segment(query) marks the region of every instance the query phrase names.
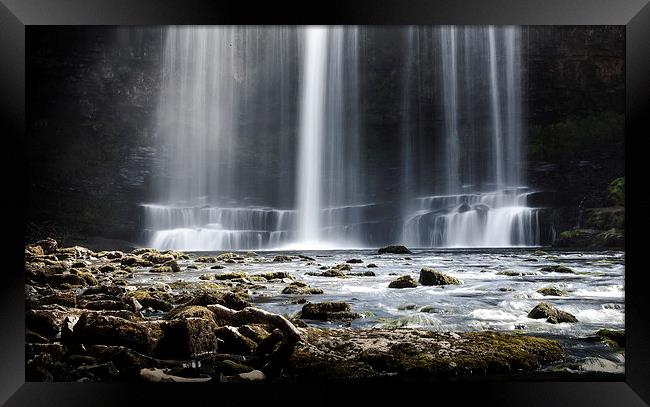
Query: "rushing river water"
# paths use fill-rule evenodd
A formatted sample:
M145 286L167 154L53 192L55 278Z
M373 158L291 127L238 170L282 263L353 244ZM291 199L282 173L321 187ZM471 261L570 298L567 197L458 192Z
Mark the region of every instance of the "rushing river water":
M301 296L280 294L290 281L275 280L250 291L256 306L279 314L290 315L298 313L303 305L296 302L300 297L312 302L344 301L364 317L351 322L352 328L405 327L450 331L500 330L532 334L559 340L567 350L570 362L553 368L564 371L624 373L624 351L604 346L593 334L601 328L624 329L624 251L564 251L548 250L546 254L535 253L537 249L449 249L445 250L415 249L410 255L378 254L373 250L278 252L262 252L242 263L226 264L223 270L210 269L211 264L195 263L191 260L180 262L183 271L173 274L135 273L135 283L198 281L202 274L241 271L251 274L274 271L288 271L295 279L325 291L321 295ZM422 267L430 267L462 280L463 284L455 286L423 286L401 289L388 288L389 283L399 276L409 275L417 279ZM529 319L526 314L541 301L545 301L576 316L578 323L551 324L542 319ZM348 276L344 278L313 276L305 273L319 271L320 266L333 266L351 259L361 259L362 263L351 264L352 270L345 273L373 271L376 276ZM541 271L542 266L563 264L574 270L574 274ZM544 296L536 290L551 286L566 291L567 296ZM313 325L324 327L339 327L346 323L306 321ZM272 262L276 254L295 256L291 262ZM187 264L198 264L199 270L185 269ZM298 258L298 254L313 257L314 261ZM366 268L372 262L377 268Z

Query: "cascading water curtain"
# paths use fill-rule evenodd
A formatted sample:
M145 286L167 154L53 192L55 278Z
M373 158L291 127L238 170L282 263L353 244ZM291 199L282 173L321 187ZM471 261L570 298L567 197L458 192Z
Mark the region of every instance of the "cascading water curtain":
M524 184L522 153L525 137L522 122L521 35L519 27L472 27L442 26L431 31L432 43L438 45L434 63L442 83L441 102L444 120L442 131L444 140L437 162L443 163L444 185L431 185L434 194L403 199L407 204L402 236L407 245L424 247L469 247L530 246L539 244L539 210L527 206L526 198L531 192ZM423 29L417 35L428 35Z

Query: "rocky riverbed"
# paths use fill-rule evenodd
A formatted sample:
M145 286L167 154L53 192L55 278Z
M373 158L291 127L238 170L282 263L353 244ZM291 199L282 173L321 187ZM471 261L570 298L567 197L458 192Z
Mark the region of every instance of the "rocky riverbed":
M142 248L129 252L111 251L95 252L82 247L60 247L54 239L47 239L25 246L26 368L27 381L260 381L426 377L477 374L523 374L527 372L593 372L622 373L624 348L621 253L587 254L583 263L558 264L559 256L530 250L522 255L483 253L479 263L475 254L413 252L401 247L370 251L305 253L289 252L186 253Z

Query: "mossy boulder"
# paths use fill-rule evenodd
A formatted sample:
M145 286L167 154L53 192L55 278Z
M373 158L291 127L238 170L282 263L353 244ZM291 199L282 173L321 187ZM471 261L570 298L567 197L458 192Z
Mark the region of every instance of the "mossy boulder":
M30 330L50 339L55 337L59 332L64 320L66 316L64 312L56 310L42 310L28 310L25 315L25 325L26 329Z
M208 319L214 321L214 313L207 308L203 306L197 306L193 305L191 306L181 306L174 308L169 314L170 319L183 319L193 317Z
M430 268L424 268L420 270L419 282L420 284L429 286L432 285L458 285L462 284L462 281L454 277L449 276L445 274Z
M572 269L568 267L561 265L552 265L548 266L544 266L539 270L546 272L551 272L569 274L575 274L576 272Z
M251 305L247 300L248 296L242 292L238 292L210 290L200 290L191 294L192 297L185 303L182 305L194 305L205 306L215 304L222 305L234 310L240 310Z
M308 287L310 286L305 283L296 281L290 284L282 290L282 294L299 295L323 294L323 290L321 289Z
M402 245L388 245L390 246L383 247L379 249L378 250L378 254L411 254L412 252L404 246Z
M269 272L256 274L251 275L251 277L260 277L265 279L266 280L272 280L279 279L292 278L292 277L288 272L282 271L277 271L273 272Z
M306 328L303 342L299 342L289 362L286 373L306 379L323 380L367 379L389 375L397 378L414 377L446 377L457 374L477 374L517 372L521 370L533 370L552 363L563 361L566 355L559 342L529 336L495 332L457 333L451 332L436 332L412 329L328 329Z
M324 271L319 273L317 272L309 272L305 273L306 275L324 277L345 277L346 275L345 273L337 269L328 269Z
M74 328L73 334L78 343L86 345L93 345L97 344L123 346L144 354L150 354L155 347L162 333L160 329L157 325L134 322L123 318L91 312L84 312L80 317Z
M569 294L565 291L555 287L545 287L538 289L537 292L545 296L566 296Z
M84 278L75 274L69 274L54 274L47 276L46 281L50 286L54 287L58 287L62 288L64 285L80 287L84 287L88 285L88 284Z
M71 291L56 291L51 294L43 296L38 301L38 305L58 304L67 307L76 307L77 303L77 299L75 294Z
M388 286L390 288L413 288L417 287L418 283L417 282L413 277L409 276L401 276L395 280L391 281Z
M194 317L187 317L185 318L176 318L162 325L163 334L157 347L156 354L161 357L168 358L188 358L205 353L217 351L217 340L215 333L217 326L213 319Z
M315 303L305 304L302 309L301 314L301 319L324 320L348 320L360 318L360 314L352 312L350 304L343 302L323 302L321 303Z
M609 346L625 348L625 331L621 330L601 329L596 332L596 336L598 336L603 342Z
M129 296L135 299L145 308L150 308L166 312L171 310L173 308L172 303L172 298L171 294L163 291L153 290L137 290L130 293L129 292Z
M149 272L154 273L172 273L173 271L172 267L168 266L158 265L159 266L155 266L149 270Z
M564 323L573 323L578 322L577 318L573 315L565 311L560 310L549 304L545 302L541 302L531 310L528 315L528 318L537 319L546 319L546 321L553 324Z

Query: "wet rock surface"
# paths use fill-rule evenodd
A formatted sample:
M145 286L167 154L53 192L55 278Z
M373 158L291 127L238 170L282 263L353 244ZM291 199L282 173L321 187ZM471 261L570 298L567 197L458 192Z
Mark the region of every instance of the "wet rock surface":
M440 287L421 287L411 275L390 277L389 261L416 272L415 266L405 266L403 258L385 260L371 254L381 266L370 273L365 265L373 264L364 257L330 259L325 256L287 256L290 260L276 261L274 256L225 253L204 258L179 252L138 249L128 253L113 251L95 253L82 247L62 248L50 244L45 248L35 244L26 247L26 369L28 381L143 381L164 382L304 380L327 378L339 380L353 378L432 376L450 374L477 374L533 370L563 360L565 352L557 342L529 336L527 324L517 323L519 335L493 332L437 333L424 330L400 328L410 323L445 316L449 311L444 304L408 302L396 306L404 318L385 322L384 328L367 329L357 327L373 314L356 301L355 294L349 295L350 302L331 301L328 286L342 284L352 288L365 284L386 290L393 280L408 283L403 287L420 287L416 290L390 290L397 295L406 291L455 289ZM572 321L573 316L550 305L537 307L531 314L554 324ZM593 330L591 340L611 349L620 349L625 339L619 333ZM257 304L266 301L290 303L295 312L282 315L258 308ZM425 282L444 282L449 286L457 285L458 279L425 267ZM174 264L182 270L150 273L150 268L163 267L175 268ZM220 279L204 280L198 278L207 271ZM569 294L573 293L539 289L546 295ZM571 273L545 272L541 275L575 276ZM296 258L302 263L303 273L295 273ZM331 273L339 278L320 278L322 273ZM194 279L187 280L186 273L194 273ZM212 267L228 264L224 270ZM319 274L310 277L308 269ZM320 297L329 301L312 302ZM269 264L277 264L276 268L265 268ZM539 253L540 259L552 256ZM541 288L556 289L555 284Z
M289 365L287 374L297 378L317 380L328 379L361 379L394 375L398 377L415 377L457 374L478 374L508 372L521 369L528 370L563 360L565 356L563 348L555 341L519 335L491 332L457 333L442 333L412 329L373 329L369 330L335 329L327 330L307 328L302 342L298 344Z

